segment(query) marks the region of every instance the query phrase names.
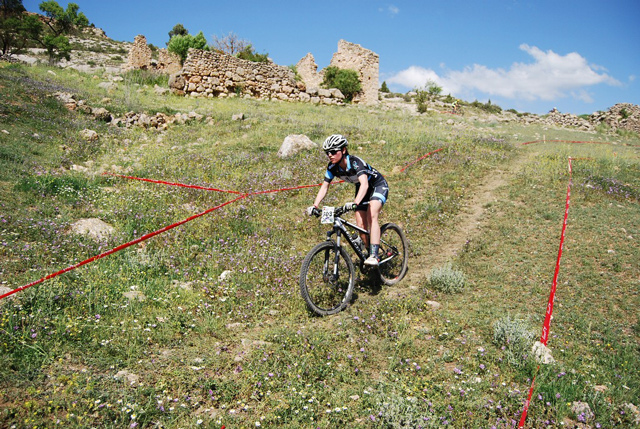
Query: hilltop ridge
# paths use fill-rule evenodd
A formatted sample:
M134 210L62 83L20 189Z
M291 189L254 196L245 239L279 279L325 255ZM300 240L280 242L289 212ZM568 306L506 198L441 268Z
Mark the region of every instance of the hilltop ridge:
M593 132L596 128L603 127L611 132L629 132L640 133L640 106L629 103L618 103L604 111L597 111L588 116L561 112L554 108L544 115L518 112L514 110L505 111L496 106L497 110L488 112L477 108L467 101L462 101L463 114L468 121L486 123L506 123L517 122L525 125L536 124L576 129ZM96 27L85 27L79 34L69 36L72 48L70 60L62 60L55 66L63 68L71 68L83 73L96 75L109 81L125 72L128 67L127 58L135 43L123 41L116 41L108 37L103 29ZM419 114L415 100L415 91L404 94L387 94L379 92L380 105L386 110L401 109L411 114ZM28 64L44 63L48 61L46 51L41 48L29 48L24 53L12 56L11 60L16 60ZM447 102L445 97L434 97L426 102L426 113L452 113L452 104ZM159 50L150 44L153 60L157 62ZM455 122L457 115L452 115L451 121Z

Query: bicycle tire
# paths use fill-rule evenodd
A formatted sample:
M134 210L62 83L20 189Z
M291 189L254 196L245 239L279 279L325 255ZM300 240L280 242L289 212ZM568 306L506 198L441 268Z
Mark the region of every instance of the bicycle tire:
M332 315L344 310L351 300L355 282L355 269L351 259L344 248L339 247L332 241L326 241L315 246L306 256L302 264L299 282L301 294L309 309L320 316ZM339 251L338 266L338 278L333 280L332 276L336 258L336 251Z
M408 243L405 235L402 229L397 225L393 223L386 223L381 228L381 242L379 251L380 261L378 269L381 280L385 285L394 285L405 277L408 267Z

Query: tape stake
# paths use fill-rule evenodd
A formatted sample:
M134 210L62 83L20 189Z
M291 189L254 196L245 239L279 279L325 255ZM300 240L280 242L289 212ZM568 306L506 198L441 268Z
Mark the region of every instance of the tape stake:
M522 413L518 428L523 428L525 423L532 396L533 395L534 387L536 376L534 376L529 391L527 398L524 405L524 409ZM538 365L538 369L539 371L539 367ZM537 375L537 370L536 373Z

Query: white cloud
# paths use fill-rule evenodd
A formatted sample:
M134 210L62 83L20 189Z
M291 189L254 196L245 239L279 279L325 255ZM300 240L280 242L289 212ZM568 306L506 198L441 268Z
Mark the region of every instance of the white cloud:
M523 43L519 48L529 54L535 61L528 63L514 63L508 70L500 68L491 69L483 65L475 64L460 71L450 70L440 76L432 70L414 66L398 73L386 81L410 88L422 87L430 79L443 87L443 93L451 93L458 96L479 92L492 96L500 96L508 99L541 100L553 100L568 96L584 101L592 101L585 88L602 83L619 87L621 83L604 72L598 73L604 68L588 64L585 58L575 52L564 55L560 55L550 50L546 52Z
M392 16L399 14L400 10L397 6L390 4L386 9L381 7L381 8L378 9L379 12L386 12L390 14Z
M391 84L396 84L410 88L416 88L423 87L429 80L434 81L440 84L440 78L437 73L430 69L426 69L418 66L412 66L407 69L400 72L388 79L387 82Z

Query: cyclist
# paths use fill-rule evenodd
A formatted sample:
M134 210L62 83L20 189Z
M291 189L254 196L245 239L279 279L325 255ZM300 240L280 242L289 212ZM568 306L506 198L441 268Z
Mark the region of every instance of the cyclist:
M361 238L370 249L369 256L365 261L365 265L374 266L378 265L378 252L380 241L380 229L378 220L379 214L388 197L388 185L384 177L374 168L358 157L349 154L347 149L348 143L347 139L338 133L328 137L323 144L323 149L329 158L329 162L323 182L312 206L307 209L307 214L311 216L313 209L318 207L326 195L331 181L336 177L350 183L354 183L356 188L354 201L344 205L345 210L355 210L356 223L359 227L370 231L370 243L365 242L367 238L365 234Z

